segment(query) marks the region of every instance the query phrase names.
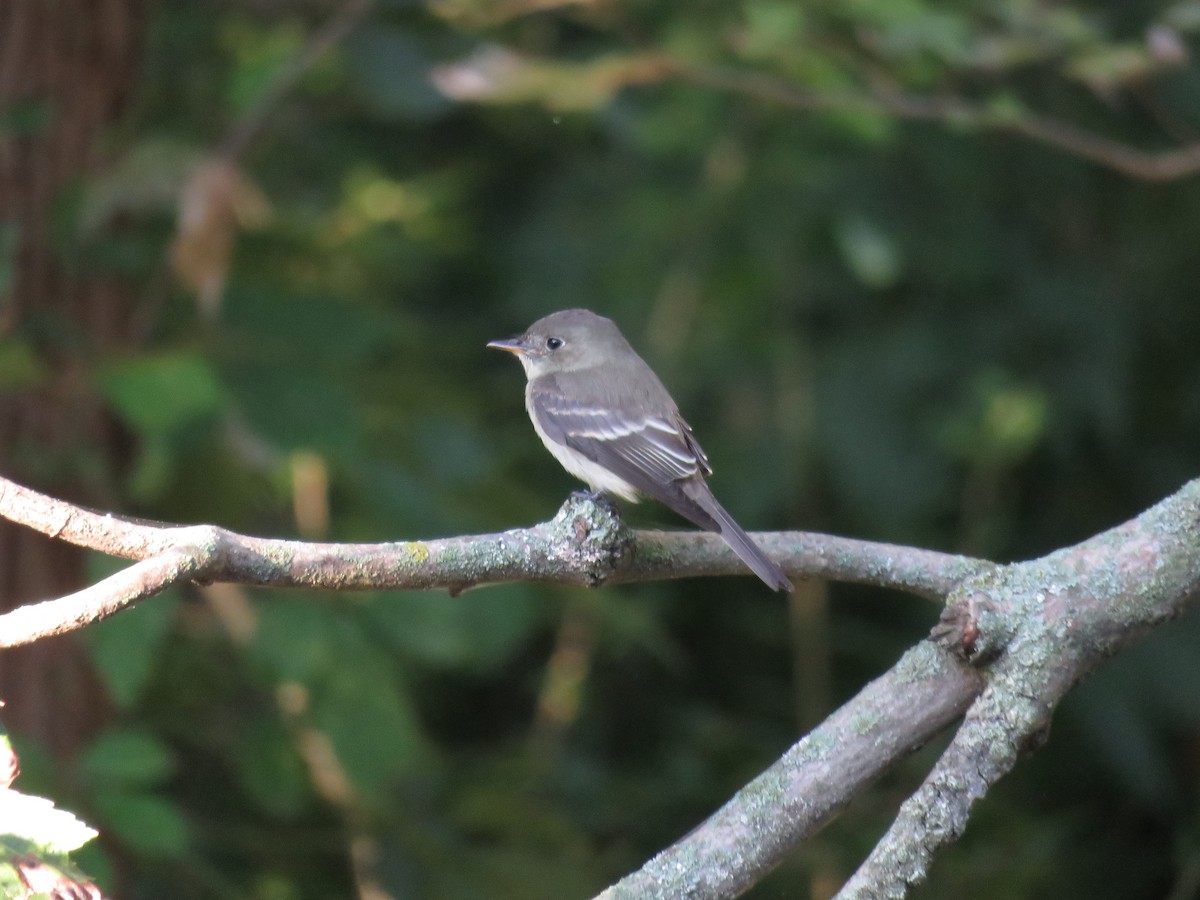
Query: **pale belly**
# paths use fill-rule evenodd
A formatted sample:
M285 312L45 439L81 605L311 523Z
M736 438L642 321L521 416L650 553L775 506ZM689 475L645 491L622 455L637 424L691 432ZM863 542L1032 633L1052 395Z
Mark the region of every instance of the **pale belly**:
M535 415L530 410L530 418L541 441L567 472L583 481L594 491L614 494L632 502L638 502L639 498L636 487L594 462L575 450L549 439L541 427Z

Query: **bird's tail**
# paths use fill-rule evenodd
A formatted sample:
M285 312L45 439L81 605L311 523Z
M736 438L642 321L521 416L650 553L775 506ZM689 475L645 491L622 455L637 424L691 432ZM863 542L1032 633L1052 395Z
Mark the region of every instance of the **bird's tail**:
M700 489L685 492L717 524L715 529L735 553L763 582L775 591L793 591L793 585L781 568L768 557L719 503L705 484L701 482L696 486Z

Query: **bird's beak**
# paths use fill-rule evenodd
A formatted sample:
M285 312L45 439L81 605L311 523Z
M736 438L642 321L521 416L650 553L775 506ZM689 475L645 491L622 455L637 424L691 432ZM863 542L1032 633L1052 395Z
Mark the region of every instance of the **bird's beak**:
M516 354L524 354L529 352L529 347L521 335L514 338L490 341L486 345L486 347L502 350Z

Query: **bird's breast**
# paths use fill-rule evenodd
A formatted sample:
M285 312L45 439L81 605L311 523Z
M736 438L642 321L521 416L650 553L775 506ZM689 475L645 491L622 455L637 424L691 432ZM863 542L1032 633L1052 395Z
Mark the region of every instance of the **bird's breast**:
M639 502L639 496L637 488L577 450L551 438L542 427L536 410L531 401L531 394L527 391L526 404L530 419L538 436L545 446L567 472L587 484L592 490L613 494L632 502Z

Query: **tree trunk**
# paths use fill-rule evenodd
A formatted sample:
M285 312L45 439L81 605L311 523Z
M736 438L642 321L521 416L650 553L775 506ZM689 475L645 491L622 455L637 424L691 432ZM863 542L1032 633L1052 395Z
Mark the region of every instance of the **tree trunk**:
M89 384L88 369L103 352L126 343L133 304L129 290L113 279L90 274L70 258L55 222L64 194L102 166L101 136L125 109L135 80L141 45L142 18L139 0L6 0L0 4L0 255L0 306L0 341L12 348L32 351L40 372L32 383L0 384L0 465L9 476L99 506L111 499L112 474L125 452L118 430ZM38 741L61 756L71 754L104 722L109 704L79 642L67 636L0 655L0 717L13 732ZM4 523L0 528L0 608L10 609L32 600L61 595L82 587L83 557L79 550Z

